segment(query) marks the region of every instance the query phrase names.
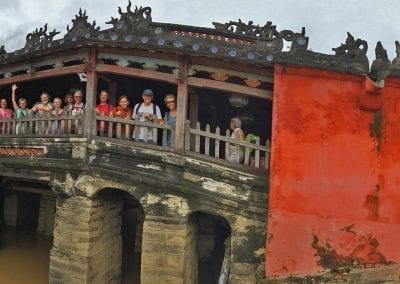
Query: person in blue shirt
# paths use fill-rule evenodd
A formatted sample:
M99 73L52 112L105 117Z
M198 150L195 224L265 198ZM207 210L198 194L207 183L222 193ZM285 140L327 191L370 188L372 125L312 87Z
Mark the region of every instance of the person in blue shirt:
M169 110L170 111L166 112L164 119L165 124L171 126L175 123L176 117L176 98L175 96L171 94L167 94L165 98L164 97L164 101L166 105ZM168 129L167 136L167 146L170 147L171 147L172 139L171 131L169 130Z

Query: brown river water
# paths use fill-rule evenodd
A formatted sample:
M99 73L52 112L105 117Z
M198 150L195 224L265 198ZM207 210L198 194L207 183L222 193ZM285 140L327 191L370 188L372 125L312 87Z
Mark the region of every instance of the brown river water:
M49 255L52 244L52 237L36 234L34 226L21 227L17 228L5 227L0 225L0 284L43 284L48 283L49 265Z

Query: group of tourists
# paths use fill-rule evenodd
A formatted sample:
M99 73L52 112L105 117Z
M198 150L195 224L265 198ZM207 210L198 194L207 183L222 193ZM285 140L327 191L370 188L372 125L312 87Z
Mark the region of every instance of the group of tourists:
M103 116L136 120L142 122L147 122L171 125L174 123L176 115L176 97L170 93L165 96L164 101L168 109L164 117L161 114L160 107L153 102L154 95L152 89L145 89L142 94L142 102L136 104L133 109L130 106L130 102L127 96L124 95L119 97L117 106L114 106L109 103L109 94L107 90L101 90L99 94L99 102L95 109L97 116ZM11 88L11 95L14 111L8 108L6 99L0 99L0 120L14 118L20 119L27 118L33 115L46 116L77 116L81 114L85 111L85 105L82 100L83 98L82 91L78 89L74 89L64 97L64 106L61 98L55 97L51 103L49 94L43 91L40 96L40 101L36 103L29 110L26 98L20 98L16 101L16 91L18 87L15 83ZM133 136L140 141L147 141L147 143L155 143L158 141L153 141L153 131L148 131L146 140L144 136L145 132L144 127L138 127L134 132ZM108 132L108 127L107 123L101 130L98 122L97 131ZM168 134L167 144L171 144L171 134L169 130ZM124 125L122 131L126 130Z
M12 103L14 111L8 108L8 104L6 99L0 99L0 119L10 119L13 117L20 119L27 118L31 115L37 114L38 115L49 115L53 116L68 115L80 115L84 111L85 107L82 101L82 91L77 89L71 90L71 93L65 96L65 105L66 106L62 107L62 102L61 98L55 97L52 103L50 100L50 95L46 92L42 92L40 96L40 101L36 103L29 110L27 100L24 98L19 98L17 102L16 97L16 91L19 87L14 83L11 88L11 93Z
M95 111L98 116L107 116L125 119L131 119L143 122L147 122L159 124L173 125L176 117L176 99L175 95L169 94L165 95L164 101L168 109L163 118L160 108L157 104L153 103L153 99L154 95L152 89L145 89L142 94L142 102L136 104L133 109L128 105L131 105L127 96L122 96L118 98L118 105L115 107L108 103L108 92L104 90L101 91L99 95L99 104L96 106ZM158 142L153 140L153 131L149 130L147 133L147 137L145 140L145 127L138 127L134 129L133 138L134 138L141 142L145 141L150 144ZM167 131L167 146L171 146L171 132ZM108 125L105 125L102 130L98 124L96 129L105 132L108 130ZM124 132L124 126L121 130Z
M142 94L142 102L136 104L132 110L128 97L124 95L119 97L116 106L109 104L109 94L107 90L101 90L99 94L99 102L96 107L95 110L97 116L112 117L124 119L131 119L143 122L147 122L159 124L173 125L176 117L176 96L171 94L165 96L164 101L168 109L163 117L159 106L153 102L154 95L152 89L145 89ZM55 97L51 103L49 94L46 92L41 92L40 101L36 103L29 110L26 98L19 98L17 104L16 97L16 91L18 87L15 83L11 88L12 103L14 111L8 108L6 99L0 99L0 119L11 119L13 116L18 119L28 118L30 115L71 116L77 116L81 114L85 111L85 105L82 100L83 98L82 91L78 89L71 90L71 92L64 97L64 106L61 98ZM152 128L148 129L147 136L145 140L145 127L140 127L134 128L132 138L141 142L145 141L150 144L155 143ZM229 127L232 131L231 138L243 141L245 140L244 134L241 128L241 122L239 118L232 118ZM230 144L228 160L232 162L242 162L244 158L244 148ZM97 132L108 133L108 122L101 125L98 121L97 126ZM167 146L171 146L171 131L167 131ZM51 129L51 133L57 134L60 129L54 124ZM21 131L22 123L17 126L17 133ZM122 125L121 129L124 134L126 126Z

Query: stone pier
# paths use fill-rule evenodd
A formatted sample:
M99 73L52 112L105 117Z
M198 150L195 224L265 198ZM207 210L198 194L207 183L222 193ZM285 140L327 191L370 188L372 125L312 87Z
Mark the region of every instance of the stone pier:
M58 197L54 234L54 241L50 259L50 283L120 283L121 272L121 247L122 245L120 231L121 227L121 219L119 213L122 209L122 202L115 199L108 200L104 198L90 199L86 197L76 196L67 198Z
M185 247L186 231L187 227L184 219L171 218L158 216L147 216L143 226L142 247L142 257L141 284L166 283L184 283L184 261Z

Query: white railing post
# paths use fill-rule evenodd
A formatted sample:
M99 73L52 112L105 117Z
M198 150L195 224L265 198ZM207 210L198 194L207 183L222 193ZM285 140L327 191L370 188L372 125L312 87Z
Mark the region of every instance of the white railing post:
M260 150L256 149L255 152L255 168L259 168L260 166ZM256 140L256 145L259 146L260 144L260 139L257 135Z
M198 153L200 152L200 136L201 135L197 134L195 136L195 152ZM199 120L196 124L196 130L200 131L200 123Z
M210 140L210 125L208 124L206 124L206 128L205 141L205 155L208 156L209 156Z
M225 160L229 160L229 150L230 144L229 142L225 142ZM228 128L226 131L226 138L230 138L230 131Z
M218 125L216 128L215 135L216 133L215 144L215 152L214 154L215 158L219 158L220 156L220 140L218 138L220 135L220 128Z

